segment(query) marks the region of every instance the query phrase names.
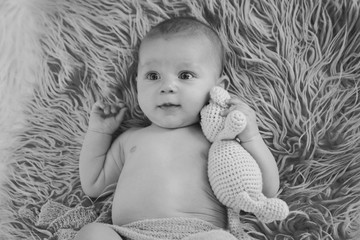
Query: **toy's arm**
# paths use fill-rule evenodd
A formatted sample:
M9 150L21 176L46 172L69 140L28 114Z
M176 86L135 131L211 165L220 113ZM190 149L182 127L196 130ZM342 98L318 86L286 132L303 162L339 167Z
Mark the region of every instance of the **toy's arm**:
M253 157L258 164L261 170L263 183L263 194L267 197L273 197L277 194L279 187L279 174L276 162L272 154L263 140L260 134L259 134L245 142L241 142L242 147Z

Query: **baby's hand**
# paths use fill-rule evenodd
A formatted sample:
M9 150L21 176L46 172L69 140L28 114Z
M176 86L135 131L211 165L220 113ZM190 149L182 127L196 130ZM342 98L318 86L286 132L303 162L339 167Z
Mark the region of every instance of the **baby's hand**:
M88 130L106 134L111 134L115 132L118 128L123 120L125 113L127 109L123 103L113 104L108 104L98 101L93 105L90 117Z
M251 108L245 103L239 99L237 98L232 98L227 102L228 106L228 109L224 110L221 115L225 118L230 112L234 110L238 110L242 112L246 117L247 123L245 129L237 136L240 140L242 142L248 142L252 140L252 139L260 134L256 120L256 116L255 111Z

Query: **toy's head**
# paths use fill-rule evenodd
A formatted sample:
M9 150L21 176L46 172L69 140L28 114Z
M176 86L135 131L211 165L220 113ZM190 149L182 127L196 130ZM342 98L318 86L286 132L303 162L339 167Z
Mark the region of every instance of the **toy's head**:
M210 142L214 142L216 138L223 129L224 128L225 118L220 115L221 112L227 108L227 102L230 98L229 93L224 89L220 87L216 86L211 89L210 94L210 100L209 104L204 107L201 111L201 125L203 132L206 137Z

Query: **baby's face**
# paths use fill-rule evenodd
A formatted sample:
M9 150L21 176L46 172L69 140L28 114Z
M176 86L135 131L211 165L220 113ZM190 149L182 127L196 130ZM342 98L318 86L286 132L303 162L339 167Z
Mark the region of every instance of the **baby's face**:
M219 77L219 60L214 47L208 39L204 37L194 36L196 37L176 35L169 37L159 37L145 40L140 47L137 83L138 95L138 99L141 109L153 124L166 128L176 128L188 126L199 121L199 113L203 106L207 103L210 89L221 81Z

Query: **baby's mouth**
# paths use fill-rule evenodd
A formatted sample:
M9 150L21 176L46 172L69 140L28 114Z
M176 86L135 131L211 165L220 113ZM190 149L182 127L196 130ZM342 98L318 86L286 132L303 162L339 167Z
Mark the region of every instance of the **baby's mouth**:
M181 106L182 105L170 103L165 103L158 106L160 109L168 109L177 108Z

